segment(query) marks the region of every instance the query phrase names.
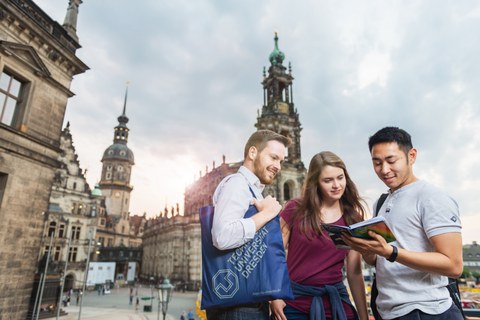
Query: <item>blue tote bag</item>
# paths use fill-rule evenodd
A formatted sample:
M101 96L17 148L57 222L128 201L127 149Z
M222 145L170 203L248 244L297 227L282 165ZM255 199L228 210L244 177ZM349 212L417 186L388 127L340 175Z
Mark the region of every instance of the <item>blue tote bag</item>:
M281 233L278 215L264 226L257 231L253 239L239 248L228 250L220 250L213 246L211 231L213 222L214 206L208 206L199 209L202 238L202 295L201 308L204 310L208 308L225 307L263 302L278 299L294 299L290 283ZM251 204L244 217L248 218L255 214L258 210Z

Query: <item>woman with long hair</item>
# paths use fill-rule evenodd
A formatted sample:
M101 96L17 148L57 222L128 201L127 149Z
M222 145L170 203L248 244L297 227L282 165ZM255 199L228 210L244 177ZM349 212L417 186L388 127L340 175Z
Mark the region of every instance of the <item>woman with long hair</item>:
M322 224L349 225L364 220L365 215L364 202L350 177L343 161L336 155L328 150L317 154L311 159L301 198L289 200L281 213L282 236L287 254L287 264L296 300L276 300L271 302L272 318L278 320L307 319L368 319L367 309L360 253L352 250L337 248L326 232L322 229ZM348 283L356 308L351 304L348 292L343 282L342 270L345 264Z

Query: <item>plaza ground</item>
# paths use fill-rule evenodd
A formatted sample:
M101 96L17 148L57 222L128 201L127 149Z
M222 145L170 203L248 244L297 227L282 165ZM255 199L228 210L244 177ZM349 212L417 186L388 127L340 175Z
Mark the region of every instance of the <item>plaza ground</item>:
M83 304L81 308L81 319L89 320L93 319L112 320L122 319L135 320L139 319L146 320L164 319L162 312L158 313L158 299L150 300L143 300L140 298L152 296L152 290L148 287L133 288L134 295L138 292L140 304L137 311L135 305L135 296L131 305L129 297L130 289L126 288L112 289L110 294L98 295L96 291L87 291L84 297ZM168 306L166 320L178 320L182 311L188 312L191 308L195 313L195 305L197 294L196 292L180 292L174 291L171 301ZM70 305L63 308L68 314L60 317L61 320L77 320L80 312L80 306L76 304L75 296L73 296ZM151 307L152 312L144 311L144 306ZM157 298L157 293L154 289L153 296ZM194 319L199 319L196 315Z

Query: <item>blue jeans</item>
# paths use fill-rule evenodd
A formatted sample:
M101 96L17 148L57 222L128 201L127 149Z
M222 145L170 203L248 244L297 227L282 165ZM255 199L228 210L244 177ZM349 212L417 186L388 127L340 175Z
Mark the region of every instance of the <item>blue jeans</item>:
M288 320L308 320L310 319L309 314L303 312L292 307L288 305L286 305L283 311L285 315ZM328 318L326 319L332 319L330 318L326 317Z
M309 314L303 312L292 307L288 305L286 305L283 311L285 315L288 320L309 320Z
M453 302L452 305L448 310L443 313L435 315L428 314L416 309L409 313L400 317L393 319L396 320L462 320L464 319L460 311Z
M269 320L269 308L268 303L262 303L257 306L245 306L225 308L207 309L206 312L208 320Z

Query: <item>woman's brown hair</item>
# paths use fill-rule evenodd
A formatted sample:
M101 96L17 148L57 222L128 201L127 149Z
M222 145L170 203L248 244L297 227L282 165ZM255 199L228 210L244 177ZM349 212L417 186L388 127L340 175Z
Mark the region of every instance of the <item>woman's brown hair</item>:
M344 163L337 155L329 151L324 151L317 154L311 159L303 189L302 197L299 201L295 215L295 220L299 222L299 226L300 232L310 238L315 234L321 235L323 234L321 226L323 222L319 213L323 204L323 196L319 187L319 177L324 167L329 166L340 168L344 171L346 182L345 190L340 200L340 204L344 219L348 225L364 220L366 212L363 205L365 202L359 195L356 185L351 179Z

